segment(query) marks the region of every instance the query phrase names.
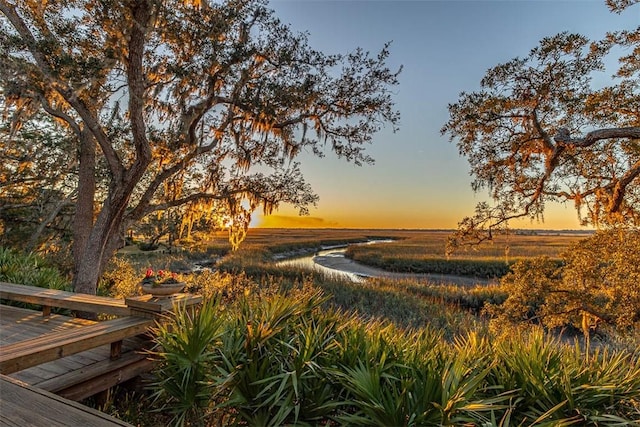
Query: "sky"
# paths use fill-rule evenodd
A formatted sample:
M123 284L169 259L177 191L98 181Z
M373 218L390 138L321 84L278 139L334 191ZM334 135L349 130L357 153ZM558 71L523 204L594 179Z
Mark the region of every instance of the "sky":
M602 38L607 31L636 28L640 23L640 3L619 14L610 13L603 0L559 1L503 1L291 0L272 0L270 6L284 23L288 23L294 31L308 32L310 46L326 53L348 53L359 47L377 53L387 41L391 41L389 64L391 70L403 66L399 86L394 89L394 101L401 115L400 130L394 134L389 126L375 135L368 152L376 161L374 165L355 166L329 152L321 159L304 152L299 158L304 175L320 198L316 207L311 207L309 216L300 217L294 207L284 206L267 218L255 212L252 225L264 227L395 228L453 229L464 216L471 215L477 203L487 199L487 194L472 192L468 163L458 152L456 145L439 131L448 118L447 104L456 102L460 92L478 90L480 81L488 69L518 56L525 56L543 38L564 31L580 33L593 40ZM577 215L573 206L557 204L548 207L543 223L525 220L511 225L517 228L580 229ZM615 62L599 79L605 83L616 69Z

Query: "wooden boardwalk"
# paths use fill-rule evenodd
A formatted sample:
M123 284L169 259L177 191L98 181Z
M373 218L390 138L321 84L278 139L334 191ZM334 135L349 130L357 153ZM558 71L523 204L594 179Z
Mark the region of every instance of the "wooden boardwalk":
M12 284L0 282L0 299L41 305L43 311L39 311L0 304L0 384L0 425L57 425L37 422L37 416L47 417L49 403L41 404L51 398L51 391L58 396L50 404L72 417L58 425L123 425L127 424L108 424L108 419L80 423L74 417L91 416L91 411L80 413L84 407L67 400L81 400L135 377L152 369L154 362L147 357L146 351L152 344L147 334L157 315L170 310L176 302L191 305L200 303L200 297L183 294L171 300L159 300L146 296L133 298L127 301ZM108 314L111 319L101 322L70 317L51 313L51 306L74 310ZM60 404L70 406L76 409L63 409ZM36 418L25 418L20 422L20 416Z

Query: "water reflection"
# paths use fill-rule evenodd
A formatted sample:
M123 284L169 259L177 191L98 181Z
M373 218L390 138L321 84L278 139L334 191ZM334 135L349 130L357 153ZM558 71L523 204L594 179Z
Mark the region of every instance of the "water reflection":
M323 273L332 277L345 278L355 282L360 282L364 281L363 276L350 271L345 271L338 268L331 268L322 264L322 259L327 258L342 259L346 260L345 256L346 248L345 246L340 249L332 248L319 251L313 255L294 258L280 261L275 264L278 266L288 266L298 268L302 268Z
M275 264L279 266L291 266L320 272L332 277L346 278L355 282L364 282L367 277L382 277L396 279L410 279L419 282L454 284L468 286L491 283L496 281L484 279L460 276L437 274L431 274L395 273L364 265L345 257L346 246L337 247L333 246L320 251L315 254L283 260ZM373 244L392 241L390 240L373 240L368 242L358 244Z

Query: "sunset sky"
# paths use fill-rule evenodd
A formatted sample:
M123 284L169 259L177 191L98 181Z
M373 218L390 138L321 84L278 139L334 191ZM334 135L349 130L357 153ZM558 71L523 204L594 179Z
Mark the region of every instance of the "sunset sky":
M544 37L567 31L580 33L592 39L601 39L608 30L636 28L640 23L640 5L635 5L619 15L609 12L603 0L584 1L377 1L274 0L270 4L282 21L291 25L295 31L308 31L311 46L326 53L347 53L359 46L376 53L386 41L392 41L390 64L392 68L404 65L394 102L401 113L400 131L394 134L388 128L376 135L368 151L376 160L375 165L358 167L337 158L330 152L321 160L306 152L300 158L306 178L321 198L309 217L299 217L295 209L284 205L271 216L264 218L257 213L252 225L270 227L420 228L454 228L463 216L471 214L477 202L486 199L486 194L472 192L467 160L459 156L456 146L438 132L448 117L447 104L455 102L460 91L477 91L481 79L489 68L518 56L524 56ZM527 221L512 226L523 228L576 229L579 225L575 211L570 204L549 207L544 224ZM598 78L604 83L615 70L613 66Z

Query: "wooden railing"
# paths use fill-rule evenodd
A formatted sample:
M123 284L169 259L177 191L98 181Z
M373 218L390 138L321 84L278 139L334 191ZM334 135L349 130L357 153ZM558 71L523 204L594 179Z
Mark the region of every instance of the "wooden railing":
M0 299L3 299L28 303L35 304L43 306L43 315L49 315L51 307L56 307L79 311L107 314L118 316L127 316L131 315L131 310L123 300L92 295L69 292L58 290L0 282Z
M49 362L79 353L71 363L62 361L62 365L80 365L79 360L83 360L81 368L65 370L61 367L54 377L40 377L30 384L74 400L79 400L146 372L153 368L153 363L141 349L148 348L150 343L145 334L161 315L172 310L175 303L193 306L201 301L201 297L183 293L171 299L159 300L148 295L123 300L36 287L0 282L0 299L22 302L42 306L42 317L32 315L36 312L0 304L0 316L3 320L3 327L14 331L5 330L13 338L0 343L0 374L21 376L31 368ZM95 322L50 315L52 306L77 311L110 315L110 320ZM99 348L110 344L110 351L104 359L92 360L85 366L84 361L93 357L85 357L83 352ZM72 322L71 326L59 327L60 322ZM123 340L127 340L126 351L122 354Z

